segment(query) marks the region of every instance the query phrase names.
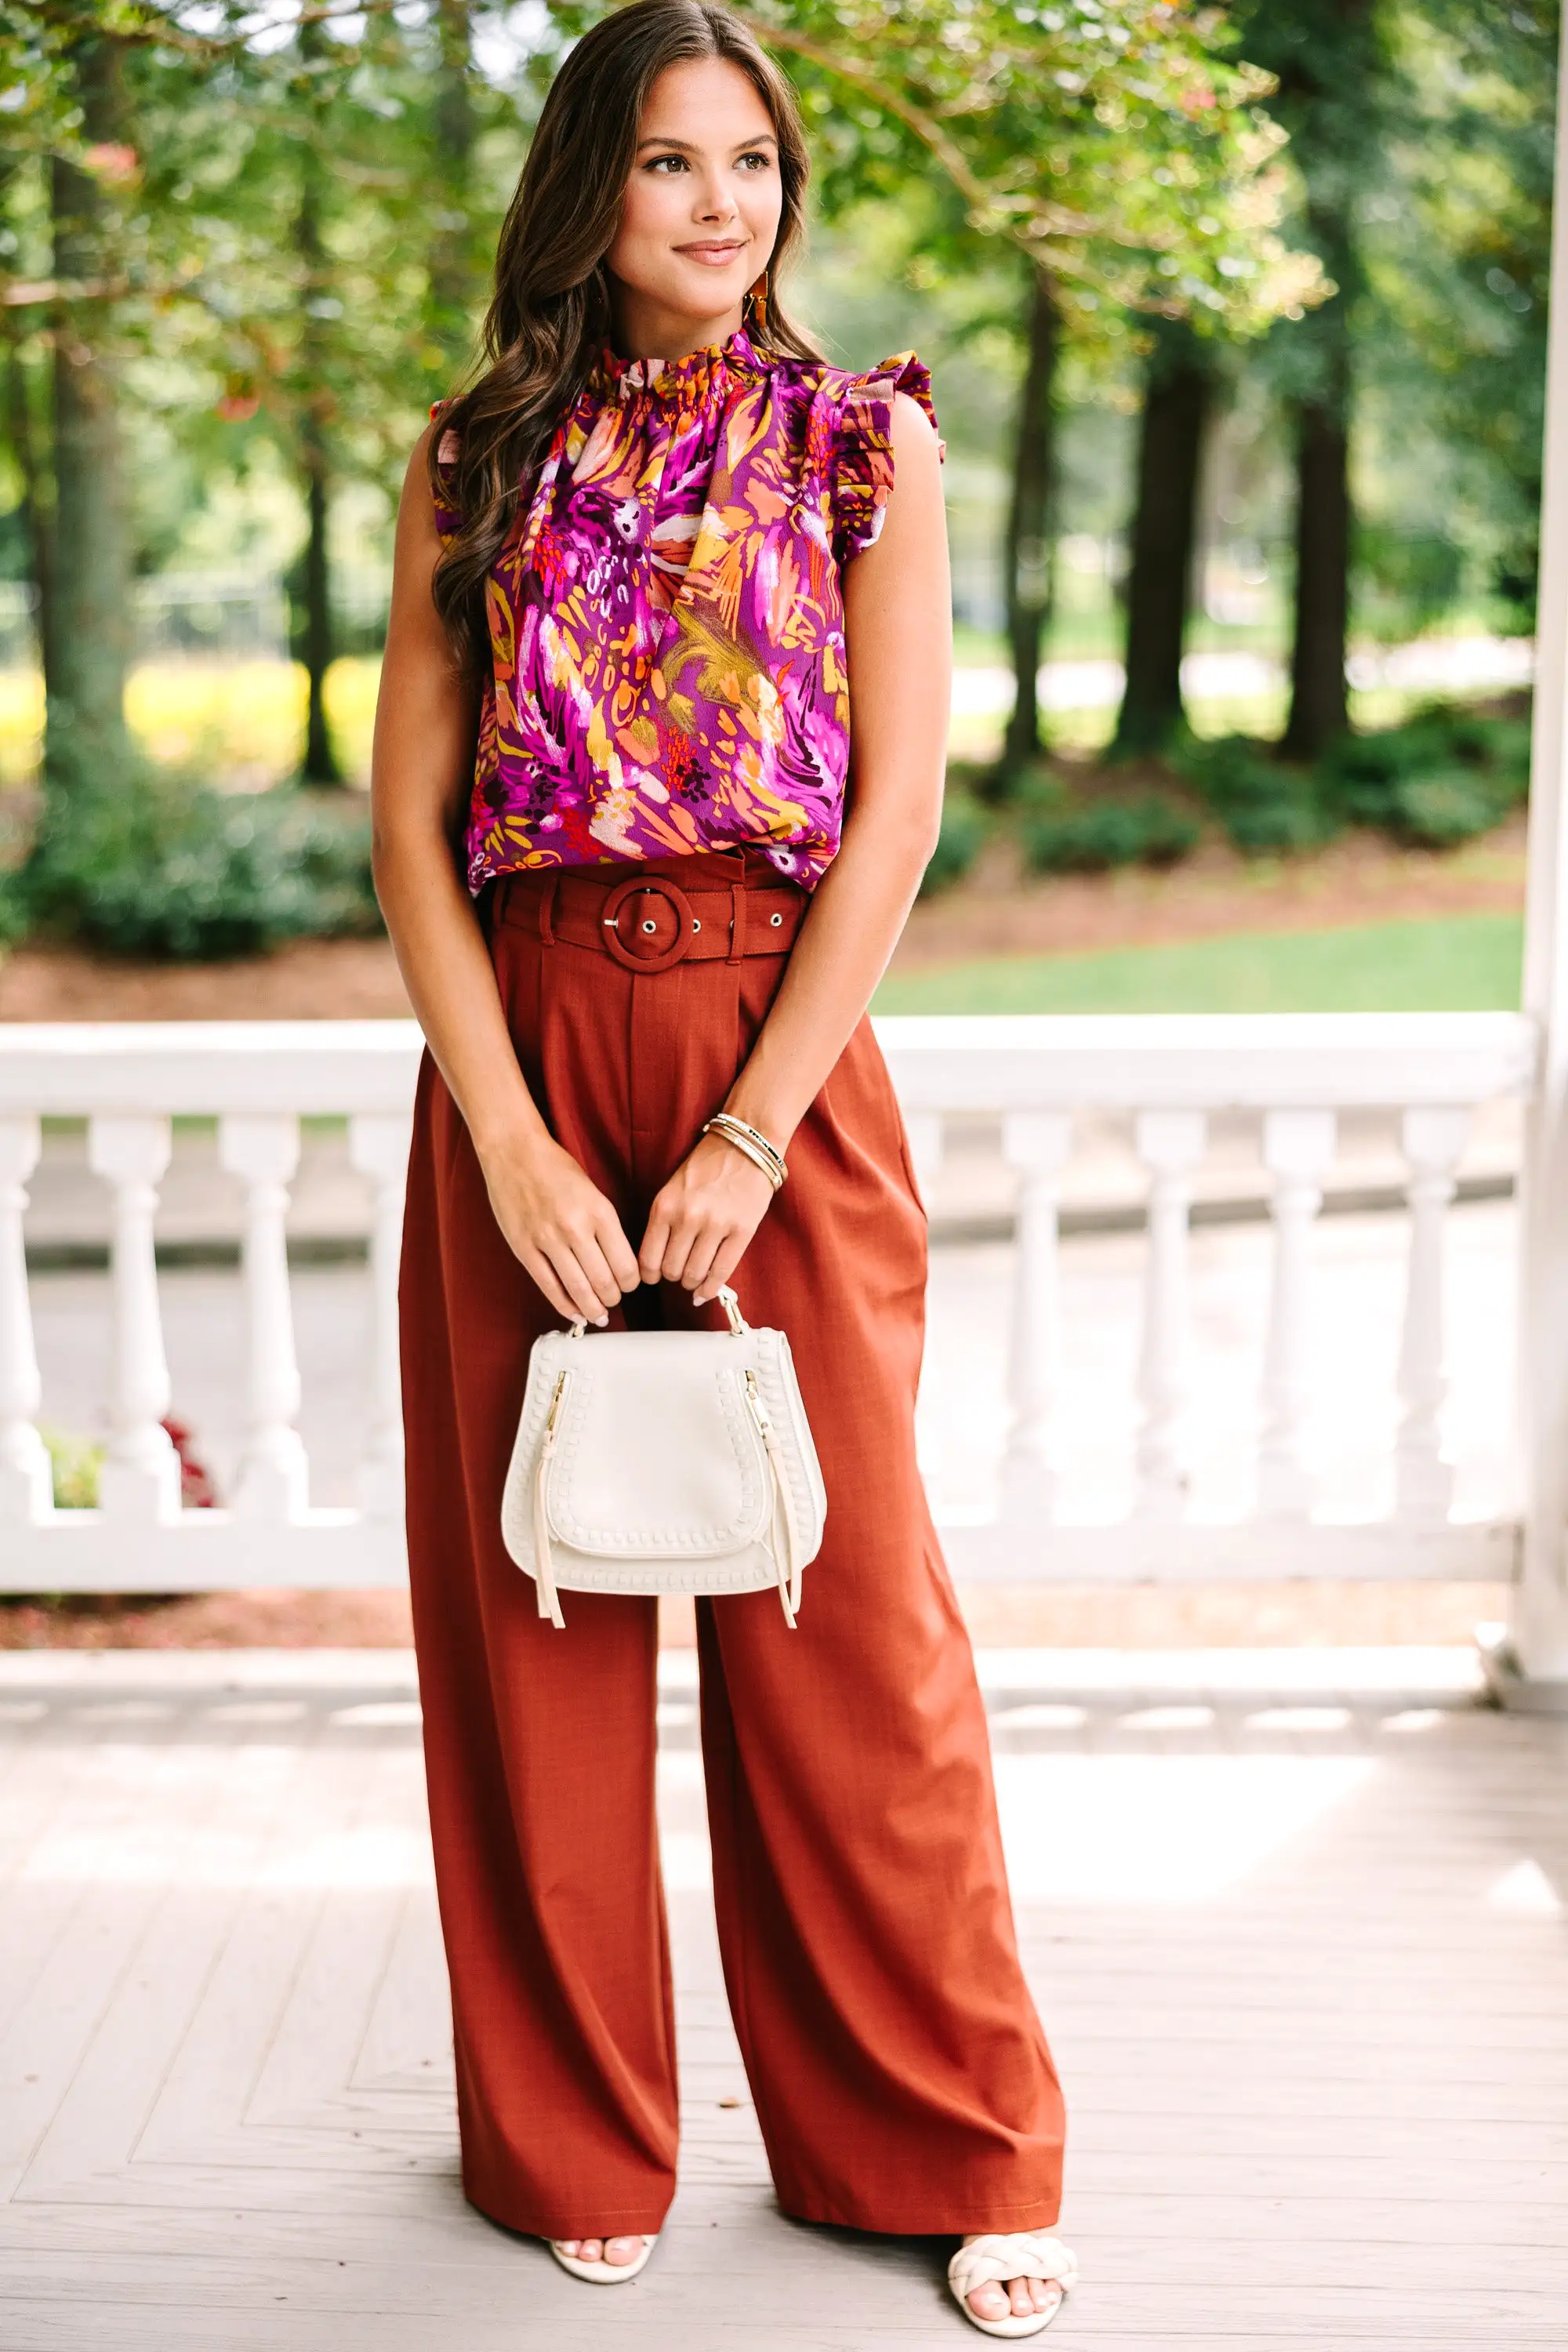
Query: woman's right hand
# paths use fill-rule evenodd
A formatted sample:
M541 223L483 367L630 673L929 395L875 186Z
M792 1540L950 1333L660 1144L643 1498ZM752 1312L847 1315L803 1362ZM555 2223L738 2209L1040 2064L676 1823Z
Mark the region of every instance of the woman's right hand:
M559 1315L602 1325L623 1294L639 1282L638 1264L614 1207L570 1153L542 1130L536 1135L510 1137L479 1149L480 1163L497 1223L518 1259Z

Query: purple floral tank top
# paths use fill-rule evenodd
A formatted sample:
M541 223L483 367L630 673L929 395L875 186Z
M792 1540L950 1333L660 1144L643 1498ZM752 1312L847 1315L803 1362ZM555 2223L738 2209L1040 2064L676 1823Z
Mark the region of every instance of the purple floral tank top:
M556 431L534 488L491 571L487 597L493 662L484 686L466 851L469 889L511 870L658 857L753 844L786 876L812 888L838 848L850 747L841 567L876 540L892 483L891 414L896 391L911 393L935 423L927 369L910 352L858 376L813 361L763 357L740 331L726 342L672 361L624 361L607 349ZM444 537L458 527L458 512L437 497L437 525ZM437 445L438 474L458 455L450 430Z

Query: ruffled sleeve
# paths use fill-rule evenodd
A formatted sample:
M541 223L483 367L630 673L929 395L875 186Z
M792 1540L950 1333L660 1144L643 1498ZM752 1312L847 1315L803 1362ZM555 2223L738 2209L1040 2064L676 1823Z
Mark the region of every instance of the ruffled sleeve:
M837 421L831 481L833 551L840 564L873 543L879 535L894 477L892 423L894 395L901 391L914 397L937 428L929 370L911 351L892 356L867 373L849 379ZM945 455L945 444L938 437L939 458Z
M430 412L431 422L437 426L434 471L435 480L434 499L435 518L438 533L443 541L458 533L463 519L456 503L456 475L461 443L456 430L441 425L442 415L456 405L451 400L433 404Z

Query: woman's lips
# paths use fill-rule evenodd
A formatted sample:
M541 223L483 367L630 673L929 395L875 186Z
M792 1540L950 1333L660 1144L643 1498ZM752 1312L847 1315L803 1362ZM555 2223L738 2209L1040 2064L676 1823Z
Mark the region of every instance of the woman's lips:
M745 248L739 240L726 243L710 243L690 245L676 249L683 256L710 266L722 266L731 260Z

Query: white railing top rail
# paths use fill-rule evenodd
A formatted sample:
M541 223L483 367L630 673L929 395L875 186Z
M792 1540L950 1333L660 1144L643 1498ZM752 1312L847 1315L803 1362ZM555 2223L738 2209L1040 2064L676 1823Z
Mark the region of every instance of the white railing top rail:
M906 1111L943 1112L1128 1108L1266 1108L1468 1104L1532 1089L1539 1055L1536 1024L1520 1013L1262 1015L880 1015L875 1024ZM72 1117L155 1109L173 1116L286 1112L310 1116L405 1110L410 1100L422 1041L412 1021L0 1024L0 1113Z

